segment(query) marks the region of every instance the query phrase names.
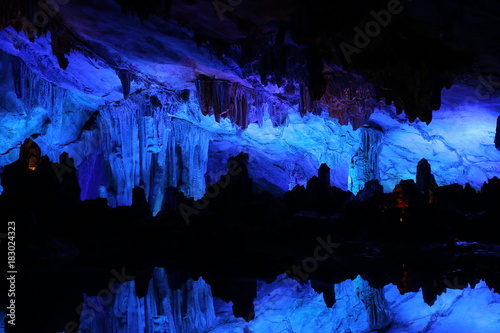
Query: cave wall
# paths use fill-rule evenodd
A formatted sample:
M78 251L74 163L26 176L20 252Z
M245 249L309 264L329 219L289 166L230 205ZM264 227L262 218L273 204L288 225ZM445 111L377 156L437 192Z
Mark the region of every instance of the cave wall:
M432 166L438 185L468 182L478 189L484 181L500 173L500 152L495 149L496 119L496 99L483 106L445 103L430 125L417 121L411 124L389 107L375 110L366 125L356 130L329 116L326 109L320 114L301 115L296 106L274 100L250 104L253 109L260 107L261 117L243 127L230 117L218 117L214 114L203 115L203 108L196 84L192 84L191 89L171 90L153 88L140 90L123 99L112 102L102 101L98 106L92 98L87 99L70 89L64 89L39 77L20 59L2 52L2 66L7 69L1 77L2 93L1 165L6 165L17 159L16 149L27 136L36 140L44 153L54 160L65 150L74 159L82 192L82 199L106 197L112 206L131 204L133 185L142 186L155 213L160 210L164 199L164 189L169 186L177 187L188 196L200 198L208 184L215 183L224 172L227 159L241 152L249 153L249 172L254 181L256 191L266 190L278 196L297 185L305 185L308 179L314 175L322 162L331 168L332 185L357 193L367 180L378 179L388 192L402 179L415 179L417 162L425 157ZM285 119L278 123L275 109ZM451 96L460 93L453 90L443 92Z
M492 97L472 105L466 103L468 96L475 96L474 87L444 90L441 110L435 112L431 125L418 121L409 123L403 115L397 115L393 107L375 103L373 87L359 76L350 74L336 67L327 68L325 75L326 93L320 101L307 100L307 78L290 70L283 77L278 70L263 79L254 63L241 67L238 63L246 49L235 47L234 52L218 56L219 49L200 41L187 29L168 22L151 21L147 23L121 15L117 5L106 2L99 10L74 4L60 7L73 31L72 41L80 40L81 45L65 55L69 63L63 70L52 52L52 36L47 33L31 40L10 26L0 31L1 68L0 77L0 167L17 160L17 149L27 136L35 140L44 154L54 161L64 151L74 160L83 198L106 197L112 206L130 204L133 185L142 186L155 213L161 209L166 186L176 186L188 196L201 197L207 184L215 182L224 171L227 158L241 152L249 153L249 170L257 191L266 190L279 195L297 185L305 185L323 162L329 166L332 185L356 192L369 180L377 178L388 192L402 179L415 179L417 161L425 157L430 163L438 185L469 182L478 189L487 179L499 174L500 153L494 146L499 101ZM297 54L288 46L282 50L296 62L286 60L288 66L300 64ZM103 22L98 27L89 28L89 18Z
M371 119L380 125L384 131L381 144L382 148L379 157L379 169L380 179L386 190L393 188L398 183L397 178L404 179L416 179L416 165L421 158L427 159L431 166L438 186L455 183L464 185L468 181L474 188L479 189L486 180L500 173L500 156L494 142L496 121L498 114L499 99L491 99L479 104L468 104L463 102L467 96L473 96L474 89L465 90L458 88L454 88L443 92L444 100L442 108L434 113L434 121L428 125L422 122L416 122L410 125L401 117L391 112L386 113L376 112ZM455 99L459 99L459 103L455 103Z

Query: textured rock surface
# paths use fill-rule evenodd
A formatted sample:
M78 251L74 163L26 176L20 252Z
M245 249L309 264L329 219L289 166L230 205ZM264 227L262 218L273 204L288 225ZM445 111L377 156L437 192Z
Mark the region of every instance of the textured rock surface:
M127 282L119 286L115 286L117 294L110 297L111 301L95 296L86 297L82 313L80 330L86 333L106 333L111 332L122 333L129 332L162 333L172 332L187 333L197 333L208 332L217 322L210 288L201 278L197 281L189 280L179 289L171 289L168 276L163 269L155 269L153 276L149 284L146 296L142 298L137 298L134 281Z
M367 127L360 128L360 146L358 150L352 158L349 173L349 190L356 193L363 188L368 181L377 180L380 178L379 173L380 172L379 165L379 156L382 148L381 145L383 134L381 129L376 127Z
M498 149L496 150L500 150L500 115L497 119L496 131L495 138L495 147Z
M331 169L331 185L357 192L369 180L378 179L388 192L403 178L415 178L415 165L422 157L432 163L437 185L468 182L475 188L499 172L500 154L493 149L497 99L493 93L481 99L482 107L468 104L462 97L478 93L466 85L444 92L441 110L434 113L434 121L428 126L418 121L410 125L388 108L377 110L376 89L357 75L346 72L335 66L323 67L324 94L318 94L321 88L310 84L313 79L304 68L317 68L321 62L296 50L286 33L275 40L279 51L267 47L262 57L267 66L244 63L245 57L253 55L248 45L221 49L209 43L200 43L191 32L172 23L153 19L144 24L121 14L116 4L105 2L98 9L71 3L60 7L60 13L72 30L70 41L78 39L85 43L63 56L69 61L65 71L59 67L60 60L52 55L52 35L42 35L33 40L9 27L0 31L1 67L2 95L0 99L0 165L11 163L17 158L14 152L26 137L32 137L52 161L66 151L80 170L78 174L83 199L105 196L112 205L131 204L131 188L142 185L155 214L159 211L164 200L163 188L177 185L187 196L202 197L206 184L217 181L228 158L242 152L250 155L249 173L256 188L279 195L297 185L304 185L323 162ZM102 22L91 30L92 21ZM122 31L118 36L108 31ZM213 57L219 50L223 57Z
M280 276L272 283L257 282L257 297L254 301L255 312L254 317L247 323L242 319L235 319L229 304L212 297L210 287L201 278L197 281L189 280L179 289L169 287L169 277L164 270L156 268L149 284L147 294L141 298L137 298L133 280L116 287L116 293L109 303L104 297L86 296L81 319L81 331L90 333L125 332L166 333L171 332L226 332L246 328L253 332L312 332L316 331L361 332L386 327L391 321L391 313L382 290L378 290L368 286L367 282L358 277L354 281L350 280L335 285L335 305L331 308L327 308L321 295L314 291L310 284L302 285L284 275Z
M123 0L59 1L4 0L0 4L0 168L3 192L0 198L0 218L19 222L19 327L21 332L54 331L79 314L72 306L78 304L82 292L97 296L110 267L125 265L141 275L106 299L86 295L81 328L89 332L319 332L362 332L367 330L498 332L498 298L481 283L476 290L450 291L449 275L462 274L473 284L484 278L498 293L498 225L500 184L499 117L498 5L491 1L400 1L314 2L270 0L230 1L221 14L218 0L162 1ZM324 264L311 262L310 245L331 232L343 247ZM318 266L300 282L276 274L306 264ZM391 24L376 32L369 30L393 4ZM226 186L214 187L228 177L231 162L241 169ZM188 219L179 211L180 203L200 208ZM177 268L192 279L169 275L156 266ZM355 50L347 55L341 45L354 42Z
M401 294L395 285L388 285L381 289L372 288L360 277L333 285L335 304L330 308L326 307L322 296L313 290L310 283L301 284L282 275L270 283L258 282L256 297L254 301L255 313L248 321L233 316L231 304L212 297L210 287L201 278L197 281L188 280L180 289L170 289L168 276L163 269L156 269L145 297L137 298L133 281L121 285L111 303L102 298L90 296L86 297L81 328L83 332L101 333L138 331L147 333L186 332L255 332L366 332L385 328L389 332L415 332L425 330L429 332L496 332L498 325L496 318L500 312L500 296L492 292L482 280L474 288L468 287L462 290L451 289L439 296L433 306L424 305L421 291Z
M432 332L498 332L498 314L500 314L500 296L491 292L486 283L482 281L473 288L469 286L462 290L456 289L449 289L439 297L432 307L422 306L422 291L408 293L402 296L394 285L389 285L384 288L386 298L393 314L393 323L387 332L417 332L421 331Z

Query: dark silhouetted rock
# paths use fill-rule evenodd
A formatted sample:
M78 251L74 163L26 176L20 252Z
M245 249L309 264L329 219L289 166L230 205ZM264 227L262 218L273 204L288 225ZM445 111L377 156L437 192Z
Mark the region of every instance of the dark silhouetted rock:
M133 187L132 196L132 208L138 212L136 213L142 216L146 216L151 215L150 204L147 202L145 192L143 188L138 186Z
M416 183L417 187L425 196L429 196L429 188L431 184L435 183L434 177L431 172L431 166L425 158L423 158L417 163Z
M322 185L326 188L330 187L331 183L330 176L330 169L324 162L320 167L318 171L318 176L320 184L324 184Z
M60 156L60 163L52 163L47 156L41 156L41 151L38 145L31 139L26 139L20 149L19 159L11 164L5 166L1 179L2 186L4 190L2 194L2 209L7 212L33 212L39 221L50 223L63 223L80 202L80 189L73 162L65 152Z
M500 180L498 177L494 177L487 182L485 182L482 187L480 193L480 199L485 206L489 208L496 208L500 207Z
M124 99L127 99L130 93L131 81L131 76L129 70L124 69L120 69L118 73L118 76L121 82Z
M361 200L362 201L366 201L378 195L384 194L383 193L383 189L382 185L380 185L379 181L375 179L376 180L371 180L366 183L364 188L356 195L357 199Z

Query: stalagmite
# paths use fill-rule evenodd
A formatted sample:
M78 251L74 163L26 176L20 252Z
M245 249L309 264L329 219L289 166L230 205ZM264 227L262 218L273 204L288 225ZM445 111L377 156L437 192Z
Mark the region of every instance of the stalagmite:
M429 188L431 184L435 183L434 177L431 172L431 166L425 158L423 158L418 162L417 167L416 180L416 184L419 190L426 195L429 195Z
M324 163L322 163L318 171L318 173L319 183L326 188L330 187L331 183L330 176L330 168Z

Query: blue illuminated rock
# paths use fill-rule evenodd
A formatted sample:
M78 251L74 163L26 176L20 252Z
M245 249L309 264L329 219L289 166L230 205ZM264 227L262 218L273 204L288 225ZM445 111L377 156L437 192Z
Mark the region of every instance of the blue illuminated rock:
M170 289L169 284L169 278L163 269L156 268L150 282L146 296L140 299L136 295L134 280L115 286L116 292L107 300L94 296L85 297L85 304L82 312L80 329L85 333L131 332L160 333L174 332L185 333L198 333L207 332L216 325L217 320L215 313L210 287L201 279L194 281L190 279L179 289Z
M201 278L197 281L188 280L179 290L172 290L168 285L168 277L163 269L155 269L146 297L136 298L133 280L123 284L111 298L111 303L97 297L87 297L81 320L82 333L133 332L157 333L162 332L208 332L215 333L244 331L257 333L280 332L364 332L383 329L392 332L428 330L436 333L445 331L462 332L480 332L494 333L499 328L494 313L500 309L500 296L488 289L484 282L480 282L473 290L470 286L462 290L451 289L439 296L432 307L424 303L421 291L401 294L395 285L388 285L381 289L372 288L360 277L335 284L335 303L330 309L326 306L322 296L314 291L309 283L303 285L282 275L271 283L259 282L257 286L257 296L254 301L255 317L247 322L241 318L235 318L230 307L232 302L227 303L217 298L212 298L210 287Z
M497 119L497 122L495 134L495 147L498 149L496 150L500 150L500 115Z

